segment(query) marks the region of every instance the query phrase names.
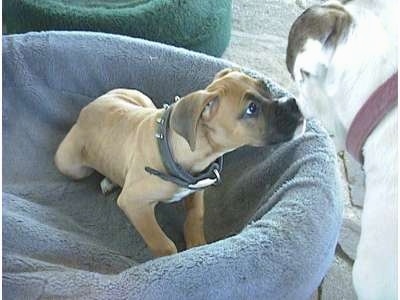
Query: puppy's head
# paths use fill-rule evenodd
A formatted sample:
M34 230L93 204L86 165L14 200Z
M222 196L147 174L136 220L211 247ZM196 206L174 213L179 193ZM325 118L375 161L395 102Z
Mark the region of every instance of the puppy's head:
M303 124L303 118L294 98L282 100L273 99L261 82L235 70L229 69L224 69L217 74L212 82L206 89L194 92L182 98L174 107L171 118L171 127L188 142L190 149L194 151L200 138L206 139L216 152L225 152L246 145L258 146L283 142L290 140L299 126Z

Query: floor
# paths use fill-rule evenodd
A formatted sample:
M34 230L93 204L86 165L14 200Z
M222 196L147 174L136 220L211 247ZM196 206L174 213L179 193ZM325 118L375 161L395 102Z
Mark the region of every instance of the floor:
M285 61L287 38L291 24L308 6L324 1L310 0L233 0L233 20L232 37L229 46L222 57L240 65L252 68L265 74L296 95L296 89L286 68ZM364 193L364 174L359 164L346 154L341 153L337 155L342 177L345 197L344 218L339 240L336 250L335 258L328 273L315 293L312 299L334 300L338 299L351 300L357 298L352 286L351 273L352 267L360 234L360 223Z

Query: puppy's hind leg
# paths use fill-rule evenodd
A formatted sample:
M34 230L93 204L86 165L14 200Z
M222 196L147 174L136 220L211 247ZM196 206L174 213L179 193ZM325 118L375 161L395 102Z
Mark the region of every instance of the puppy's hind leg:
M76 180L84 178L90 175L94 170L89 167L84 165L82 155L83 147L82 140L79 136L79 132L75 124L61 143L55 155L54 161L56 165L60 172Z

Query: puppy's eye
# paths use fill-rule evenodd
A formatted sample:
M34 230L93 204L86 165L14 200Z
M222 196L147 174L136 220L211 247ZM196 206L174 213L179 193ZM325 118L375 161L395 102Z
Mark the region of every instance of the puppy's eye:
M247 116L252 116L256 115L259 109L257 104L254 102L250 102L247 107L245 114Z

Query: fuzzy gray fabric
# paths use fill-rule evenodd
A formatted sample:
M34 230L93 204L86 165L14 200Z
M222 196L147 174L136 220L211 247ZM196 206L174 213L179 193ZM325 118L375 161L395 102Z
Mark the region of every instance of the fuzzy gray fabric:
M139 89L151 97L157 105L206 86L218 70L231 64L225 61L177 48L121 36L93 33L42 32L3 37L3 295L5 299L57 298L102 299L307 299L318 286L332 261L341 221L342 198L334 148L324 130L314 121L309 122L308 129L303 137L274 148L243 148L226 155L222 185L206 191L206 234L209 244L167 257L153 258L139 235L116 204L119 189L106 197L101 194L99 186L101 176L96 174L82 181L74 182L59 173L52 162L55 150L76 119L81 108L93 99L111 89L119 87ZM165 231L177 244L181 251L184 247L182 225L184 215L181 203L157 206L157 217ZM278 94L285 92L267 79L266 86Z

